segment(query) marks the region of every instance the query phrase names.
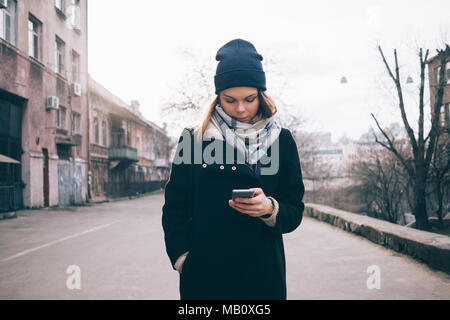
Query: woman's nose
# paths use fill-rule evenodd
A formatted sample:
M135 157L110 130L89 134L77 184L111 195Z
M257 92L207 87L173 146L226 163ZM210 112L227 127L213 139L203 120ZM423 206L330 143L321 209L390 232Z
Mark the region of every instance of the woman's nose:
M245 111L245 108L243 102L239 102L236 109L236 112L239 112L237 113Z

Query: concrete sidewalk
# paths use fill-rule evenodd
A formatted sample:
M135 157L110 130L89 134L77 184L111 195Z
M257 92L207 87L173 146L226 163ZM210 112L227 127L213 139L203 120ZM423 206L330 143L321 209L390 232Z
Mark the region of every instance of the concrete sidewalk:
M330 224L334 226L363 237L373 242L398 252L406 254L433 267L446 272L450 274L450 237L403 226L362 215L352 213L330 207L324 205L312 204L306 204L304 215Z

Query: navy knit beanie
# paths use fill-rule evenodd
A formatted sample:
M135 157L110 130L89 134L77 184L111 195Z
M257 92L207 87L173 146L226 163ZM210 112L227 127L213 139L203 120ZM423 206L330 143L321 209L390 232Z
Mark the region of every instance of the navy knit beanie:
M217 94L226 89L233 87L243 86L259 88L265 91L266 89L266 80L265 75L261 61L263 60L262 55L257 52L253 44L245 40L240 39L236 39L227 43L219 49L215 58L219 62L217 66L216 73L214 79L216 91L215 93Z

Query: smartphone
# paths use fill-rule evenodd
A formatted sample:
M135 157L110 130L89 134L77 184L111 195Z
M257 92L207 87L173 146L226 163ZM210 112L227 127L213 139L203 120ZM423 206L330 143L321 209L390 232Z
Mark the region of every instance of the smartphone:
M255 190L247 189L233 189L232 192L232 200L236 200L234 199L238 197L243 198L250 198L254 197Z

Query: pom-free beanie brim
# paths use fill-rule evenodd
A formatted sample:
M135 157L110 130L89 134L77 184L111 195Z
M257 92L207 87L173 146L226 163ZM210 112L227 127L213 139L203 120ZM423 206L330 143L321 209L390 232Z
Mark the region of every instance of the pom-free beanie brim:
M266 90L265 81L266 83L265 75L264 71L250 70L232 70L219 74L215 75L214 79L216 90L215 94L219 94L222 91L229 88L234 87L254 87L259 88L264 91Z

